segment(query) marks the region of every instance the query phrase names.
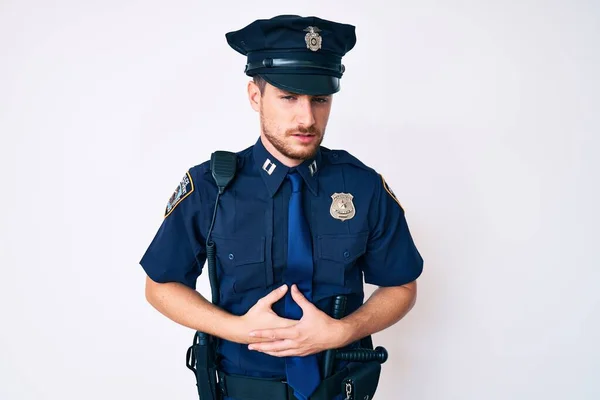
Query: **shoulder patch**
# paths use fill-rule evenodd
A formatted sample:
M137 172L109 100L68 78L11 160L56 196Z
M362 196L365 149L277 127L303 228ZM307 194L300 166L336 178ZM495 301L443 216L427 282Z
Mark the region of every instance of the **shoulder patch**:
M403 211L403 208L396 196L381 174L380 175L383 186L386 191L396 202L400 207Z
M194 185L191 176L189 172L187 172L172 195L168 201L165 211L165 218L170 214L181 201L191 194L194 190Z

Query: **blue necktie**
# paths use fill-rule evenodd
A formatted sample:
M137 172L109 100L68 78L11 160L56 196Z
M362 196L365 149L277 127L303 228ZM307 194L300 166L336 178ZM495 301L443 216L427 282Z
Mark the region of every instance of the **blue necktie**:
M298 320L302 317L302 311L291 296L291 285L296 284L305 297L310 301L312 300L312 286L313 266L312 247L309 229L302 210L302 178L296 171L288 175L292 185L292 194L289 202L288 219L288 240L287 263L285 274L285 283L290 287L285 297L285 317ZM287 383L294 389L294 395L301 400L306 400L315 390L320 382L320 373L316 354L304 357L285 357Z

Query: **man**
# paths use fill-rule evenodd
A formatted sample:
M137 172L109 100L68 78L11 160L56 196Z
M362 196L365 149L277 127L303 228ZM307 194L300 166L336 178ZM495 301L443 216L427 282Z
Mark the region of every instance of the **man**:
M333 151L321 146L335 93L340 90L340 79L344 71L341 57L355 46L355 27L317 18L286 15L254 22L241 30L226 34L230 46L247 57L246 74L253 77L247 88L250 105L260 116L260 137L254 145L238 153L237 175L219 199L216 217L212 218L218 191L207 162L190 169L169 201L163 223L140 263L147 273L146 298L156 309L177 323L219 338L220 371L225 375L263 378L252 382L279 381L289 386L297 399L307 399L324 380L321 362L325 350L357 347L359 340L394 324L413 307L416 296L416 279L421 274L423 261L413 242L400 204L381 176L345 151ZM194 290L206 258L205 242L212 225L211 240L215 242L220 298L216 306ZM330 317L333 295L347 295L347 315L340 320ZM363 276L365 281L380 286L364 305ZM261 398L260 393L249 393L247 398ZM337 362L334 370L338 372L344 364Z

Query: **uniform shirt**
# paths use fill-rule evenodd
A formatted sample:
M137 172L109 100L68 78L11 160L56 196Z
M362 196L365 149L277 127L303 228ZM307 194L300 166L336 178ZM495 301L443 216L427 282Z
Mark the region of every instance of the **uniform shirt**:
M361 306L364 298L363 281L380 286L399 286L413 281L421 274L423 261L412 240L402 207L381 176L345 151L333 150L321 147L315 156L295 168L304 180L303 208L312 236L314 266L313 281L313 303L320 309L331 315L332 297L339 294L347 295L347 315ZM288 205L291 193L291 184L285 177L290 169L278 161L265 149L260 138L254 146L238 153L237 174L220 198L212 235L216 248L217 273L220 290L219 307L235 315L243 315L261 298L282 284L286 262L288 235L287 231ZM209 161L189 169L168 204L165 219L142 259L141 264L149 277L157 283L178 282L194 289L206 259L205 242L212 219L215 201L218 191L211 174ZM247 345L221 340L218 351L222 356L221 367L226 373L262 377L285 377L285 358L273 357L260 352L248 350ZM283 315L283 298L272 307L278 315Z

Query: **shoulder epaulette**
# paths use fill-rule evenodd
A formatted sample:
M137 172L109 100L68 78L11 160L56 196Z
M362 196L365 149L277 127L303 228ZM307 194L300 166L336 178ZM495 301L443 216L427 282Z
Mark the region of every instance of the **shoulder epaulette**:
M350 164L374 173L377 173L373 168L369 167L357 158L348 152L344 150L332 150L322 147L322 152L323 156L327 158L331 164Z

